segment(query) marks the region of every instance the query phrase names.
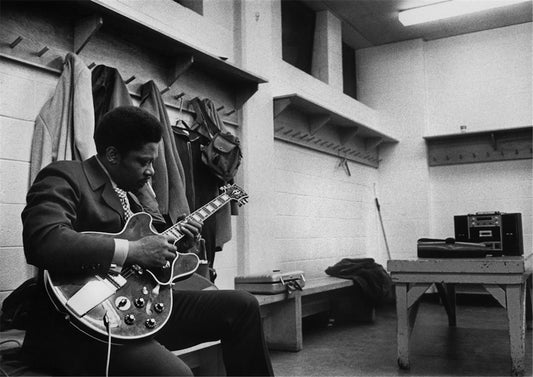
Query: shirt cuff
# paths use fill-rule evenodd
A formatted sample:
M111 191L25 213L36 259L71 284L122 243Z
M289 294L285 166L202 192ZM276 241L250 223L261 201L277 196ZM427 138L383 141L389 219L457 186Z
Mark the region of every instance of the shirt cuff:
M129 241L124 239L120 239L114 238L115 244L115 249L114 254L112 259L112 263L118 266L122 267L124 264L128 255L129 249Z

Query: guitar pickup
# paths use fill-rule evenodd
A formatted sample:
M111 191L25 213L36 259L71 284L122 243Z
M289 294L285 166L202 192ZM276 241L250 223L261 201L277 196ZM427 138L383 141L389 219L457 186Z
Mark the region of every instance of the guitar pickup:
M95 275L96 280L89 281L68 300L67 300L66 305L80 317L84 316L85 314L111 296L128 281L120 275L112 277L108 275L107 280Z

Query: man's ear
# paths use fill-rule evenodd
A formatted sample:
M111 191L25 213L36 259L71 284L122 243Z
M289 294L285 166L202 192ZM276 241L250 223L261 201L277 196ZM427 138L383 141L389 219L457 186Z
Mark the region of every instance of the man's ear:
M110 163L108 164L114 165L118 164L120 161L120 154L116 147L112 146L108 146L106 149L105 154L106 160Z

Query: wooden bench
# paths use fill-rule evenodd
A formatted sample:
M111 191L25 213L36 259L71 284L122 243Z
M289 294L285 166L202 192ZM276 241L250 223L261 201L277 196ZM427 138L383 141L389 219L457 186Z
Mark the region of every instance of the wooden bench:
M341 296L337 295L344 291L348 298L344 302L353 305L354 301L358 301L357 292L345 292L355 285L352 280L326 276L308 279L302 291L296 291L289 293L282 293L270 295L254 294L260 304L266 341L270 349L299 352L303 347L302 319L315 314L329 311L335 306L343 305L343 299L335 300ZM374 320L374 308L362 300L357 303L358 307L354 320L369 321Z

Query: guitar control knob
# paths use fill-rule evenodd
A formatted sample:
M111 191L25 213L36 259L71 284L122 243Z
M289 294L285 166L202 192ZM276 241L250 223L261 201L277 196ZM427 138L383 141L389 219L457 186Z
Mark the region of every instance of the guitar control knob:
M131 325L134 324L135 320L135 315L130 313L125 316L124 320L127 325Z
M154 307L155 311L158 313L162 313L164 311L165 307L163 303L156 303Z
M148 318L147 320L146 318L145 325L146 327L152 329L150 328L154 328L156 325L156 320L153 318Z
M124 296L120 296L115 299L115 305L118 309L122 311L126 311L131 307L131 303L129 299Z
M145 299L141 297L135 300L134 304L137 308L141 308L145 306Z

